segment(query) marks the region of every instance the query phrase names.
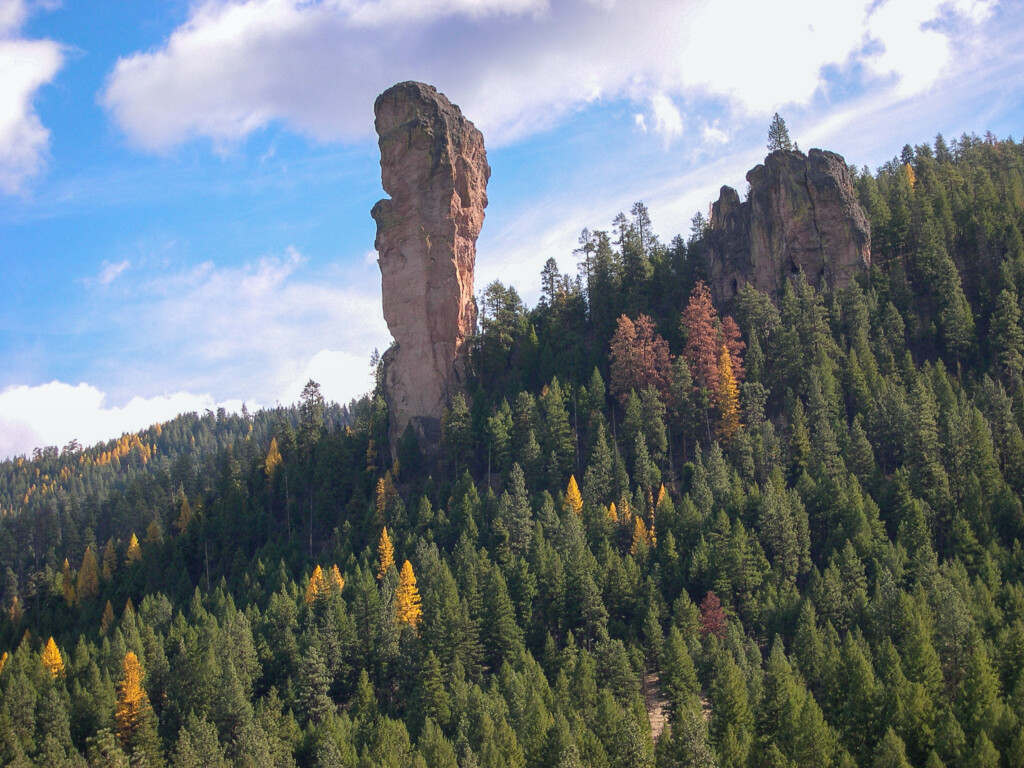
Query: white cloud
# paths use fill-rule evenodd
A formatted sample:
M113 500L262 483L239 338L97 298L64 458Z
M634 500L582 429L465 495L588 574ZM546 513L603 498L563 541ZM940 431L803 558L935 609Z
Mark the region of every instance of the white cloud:
M676 103L696 95L723 96L741 110L765 115L785 104L806 103L825 85L825 67L867 63L869 75L891 77L907 94L930 87L951 60L950 35L965 35L989 17L991 4L959 0L947 5L935 0L852 0L725 3L666 0L587 2L583 0L320 0L246 0L239 2L205 0L160 48L121 59L109 77L101 99L128 136L142 147L159 151L196 137L232 143L275 121L322 141L367 137L371 130L370 110L375 95L395 81L412 78L432 82L460 105L495 145L554 125L566 115L594 101L626 98L651 111L638 125L658 128L663 135L678 135L683 125ZM958 19L960 29L930 21Z
M130 267L130 260L124 260L116 263L104 262L103 266L97 278L97 282L104 286L109 285Z
M679 111L669 96L660 92L653 95L650 99L651 110L654 120L655 131L664 137L666 141L681 135L683 130L683 120Z
M113 317L101 310L87 321L87 331L100 327L114 338L108 358L96 362L87 377L97 381L123 380L127 393L152 393L166 389L213 393L218 400L234 398L267 403L292 402L310 375L326 386L324 394L345 402L368 391L369 356L374 348L385 349L391 342L381 310L379 271L375 264L356 263L345 268L310 269L304 256L290 248L282 256L269 256L237 266L222 266L210 261L183 268L151 268L140 264L108 287L110 299L121 308Z
M39 173L45 162L49 144L49 132L41 122L33 104L38 90L54 79L62 64L63 57L60 46L51 40L28 40L17 37L28 13L22 0L0 0L0 192L15 194L22 190L26 181Z
M37 386L12 386L0 392L0 459L23 454L30 454L34 448L52 445L62 447L74 439L87 446L145 428L155 423L169 420L180 413L225 407L229 410L238 410L240 403L219 403L209 394L198 395L180 392L147 398L135 397L121 407L109 406L106 394L94 386L83 383L73 386L59 380Z

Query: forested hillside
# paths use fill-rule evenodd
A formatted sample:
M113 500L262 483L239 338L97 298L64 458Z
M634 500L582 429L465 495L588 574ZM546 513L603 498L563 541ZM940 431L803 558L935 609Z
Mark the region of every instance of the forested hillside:
M698 214L688 235L662 242L641 202L606 230L581 232L578 276L547 262L539 305L528 310L514 289L495 283L483 290L468 399L458 395L444 418L440 460L427 461L409 430L391 462L381 392L345 408L326 405L312 382L296 408L253 413L190 415L96 447L66 446L0 464L0 761L18 766L622 766L898 766L1016 768L1024 763L1024 144L966 135L948 144L939 136L854 179L872 226L872 271L846 290L816 293L798 274L776 305L748 287L730 307L713 307L703 281L706 221ZM655 744L644 696L667 701L668 723Z

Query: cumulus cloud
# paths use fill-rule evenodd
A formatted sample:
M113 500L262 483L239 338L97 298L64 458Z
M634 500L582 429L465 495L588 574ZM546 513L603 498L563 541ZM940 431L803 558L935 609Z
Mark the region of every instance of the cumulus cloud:
M638 124L671 136L683 130L677 102L700 94L725 98L738 109L763 115L785 104L806 103L825 85L827 67L864 64L869 76L889 78L908 93L930 88L952 58L951 37L987 20L992 4L966 0L833 0L792 0L782 3L747 2L738 12L735 3L673 0L457 0L453 2L404 0L205 0L159 48L122 58L109 77L101 99L128 136L144 149L161 150L200 136L217 143L236 141L274 122L324 141L364 138L370 130L369 112L375 95L395 81L412 78L433 82L466 110L495 144L553 126L566 115L596 100L627 99L643 109Z
M107 395L94 386L83 383L72 385L57 380L37 386L22 386L10 387L0 392L0 459L31 453L35 448L52 445L62 447L77 439L81 445L92 445L172 418L180 413L225 407L229 410L239 410L239 402L218 403L210 394L199 395L182 392L147 398L136 397L119 407L109 405Z
M26 181L40 172L45 162L49 143L49 132L39 119L34 107L34 100L39 89L54 79L62 64L62 53L59 44L49 40L29 40L18 37L27 14L23 0L0 0L0 192L15 194L22 190Z

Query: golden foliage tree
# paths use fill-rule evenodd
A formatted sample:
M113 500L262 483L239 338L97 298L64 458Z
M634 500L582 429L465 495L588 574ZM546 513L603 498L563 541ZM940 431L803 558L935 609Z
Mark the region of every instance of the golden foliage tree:
M729 444L741 426L738 388L734 377L728 348L723 344L719 356L719 382L717 404L720 413L719 436L724 444Z
M111 581L117 569L117 555L113 539L109 538L105 546L101 562L101 574L104 582Z
M132 755L146 754L149 759L146 764L156 764L160 763L159 742L155 727L155 718L146 692L143 686L143 671L136 654L130 651L124 657L122 678L117 686L117 697L115 715L117 734L118 739L125 751Z
M41 659L42 663L54 678L64 674L65 668L61 654L52 636L51 636L45 646L41 654Z
M0 673L2 673L7 661L9 657L9 653L5 651L0 657Z
M317 564L308 582L305 598L307 604L313 604L318 597L326 593L326 585L325 580L321 566Z
M579 516L582 514L583 502L581 494L573 474L570 478L567 488L565 502L568 507L575 515Z
M634 519L634 523L630 551L635 556L642 545L650 545L650 540L647 528L641 516L637 515Z
M382 530L378 545L378 555L380 563L378 574L378 578L382 578L394 564L394 549L385 526Z
M141 559L141 549L136 535L133 532L126 553L126 564L129 566L140 559Z
M396 617L399 624L407 624L415 629L422 617L421 599L416 584L416 580L410 560L406 560L402 567L399 578L399 583L396 593Z
M93 552L91 546L87 546L78 575L76 585L76 591L79 602L93 599L98 595L99 587L99 565Z
M114 625L115 617L111 602L107 600L101 619L101 635L106 636L112 626Z
M173 523L179 534L185 534L188 528L192 518L192 511L187 498L183 496L179 510L179 514Z
M336 564L332 566L327 578L328 587L340 594L344 588L345 584L345 581L337 565Z
M267 456L266 457L264 466L265 472L268 477L272 477L277 468L283 461L275 436L271 441Z

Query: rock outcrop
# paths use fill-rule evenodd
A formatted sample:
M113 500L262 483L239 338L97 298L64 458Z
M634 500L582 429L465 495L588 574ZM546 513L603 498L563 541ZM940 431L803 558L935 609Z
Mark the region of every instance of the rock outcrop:
M395 343L383 356L384 392L389 408L392 452L409 424L415 429L421 448L429 456L435 453L440 440L440 420L453 395L465 385L465 341L475 328L476 310L474 299L475 243L483 222L489 171L482 135L447 98L430 85L407 81L389 88L375 100L374 111L381 155L382 187L391 197L375 204L371 213L377 225L376 246L382 277L383 313Z
M750 189L747 201L741 202L735 189L723 185L719 199L712 207L708 247L708 277L713 297L718 305L728 304L746 282L777 300L787 279L802 270L809 283L816 287L844 287L870 266L870 228L867 216L859 204L845 160L835 153L812 148L807 156L798 151L777 150L746 174Z

